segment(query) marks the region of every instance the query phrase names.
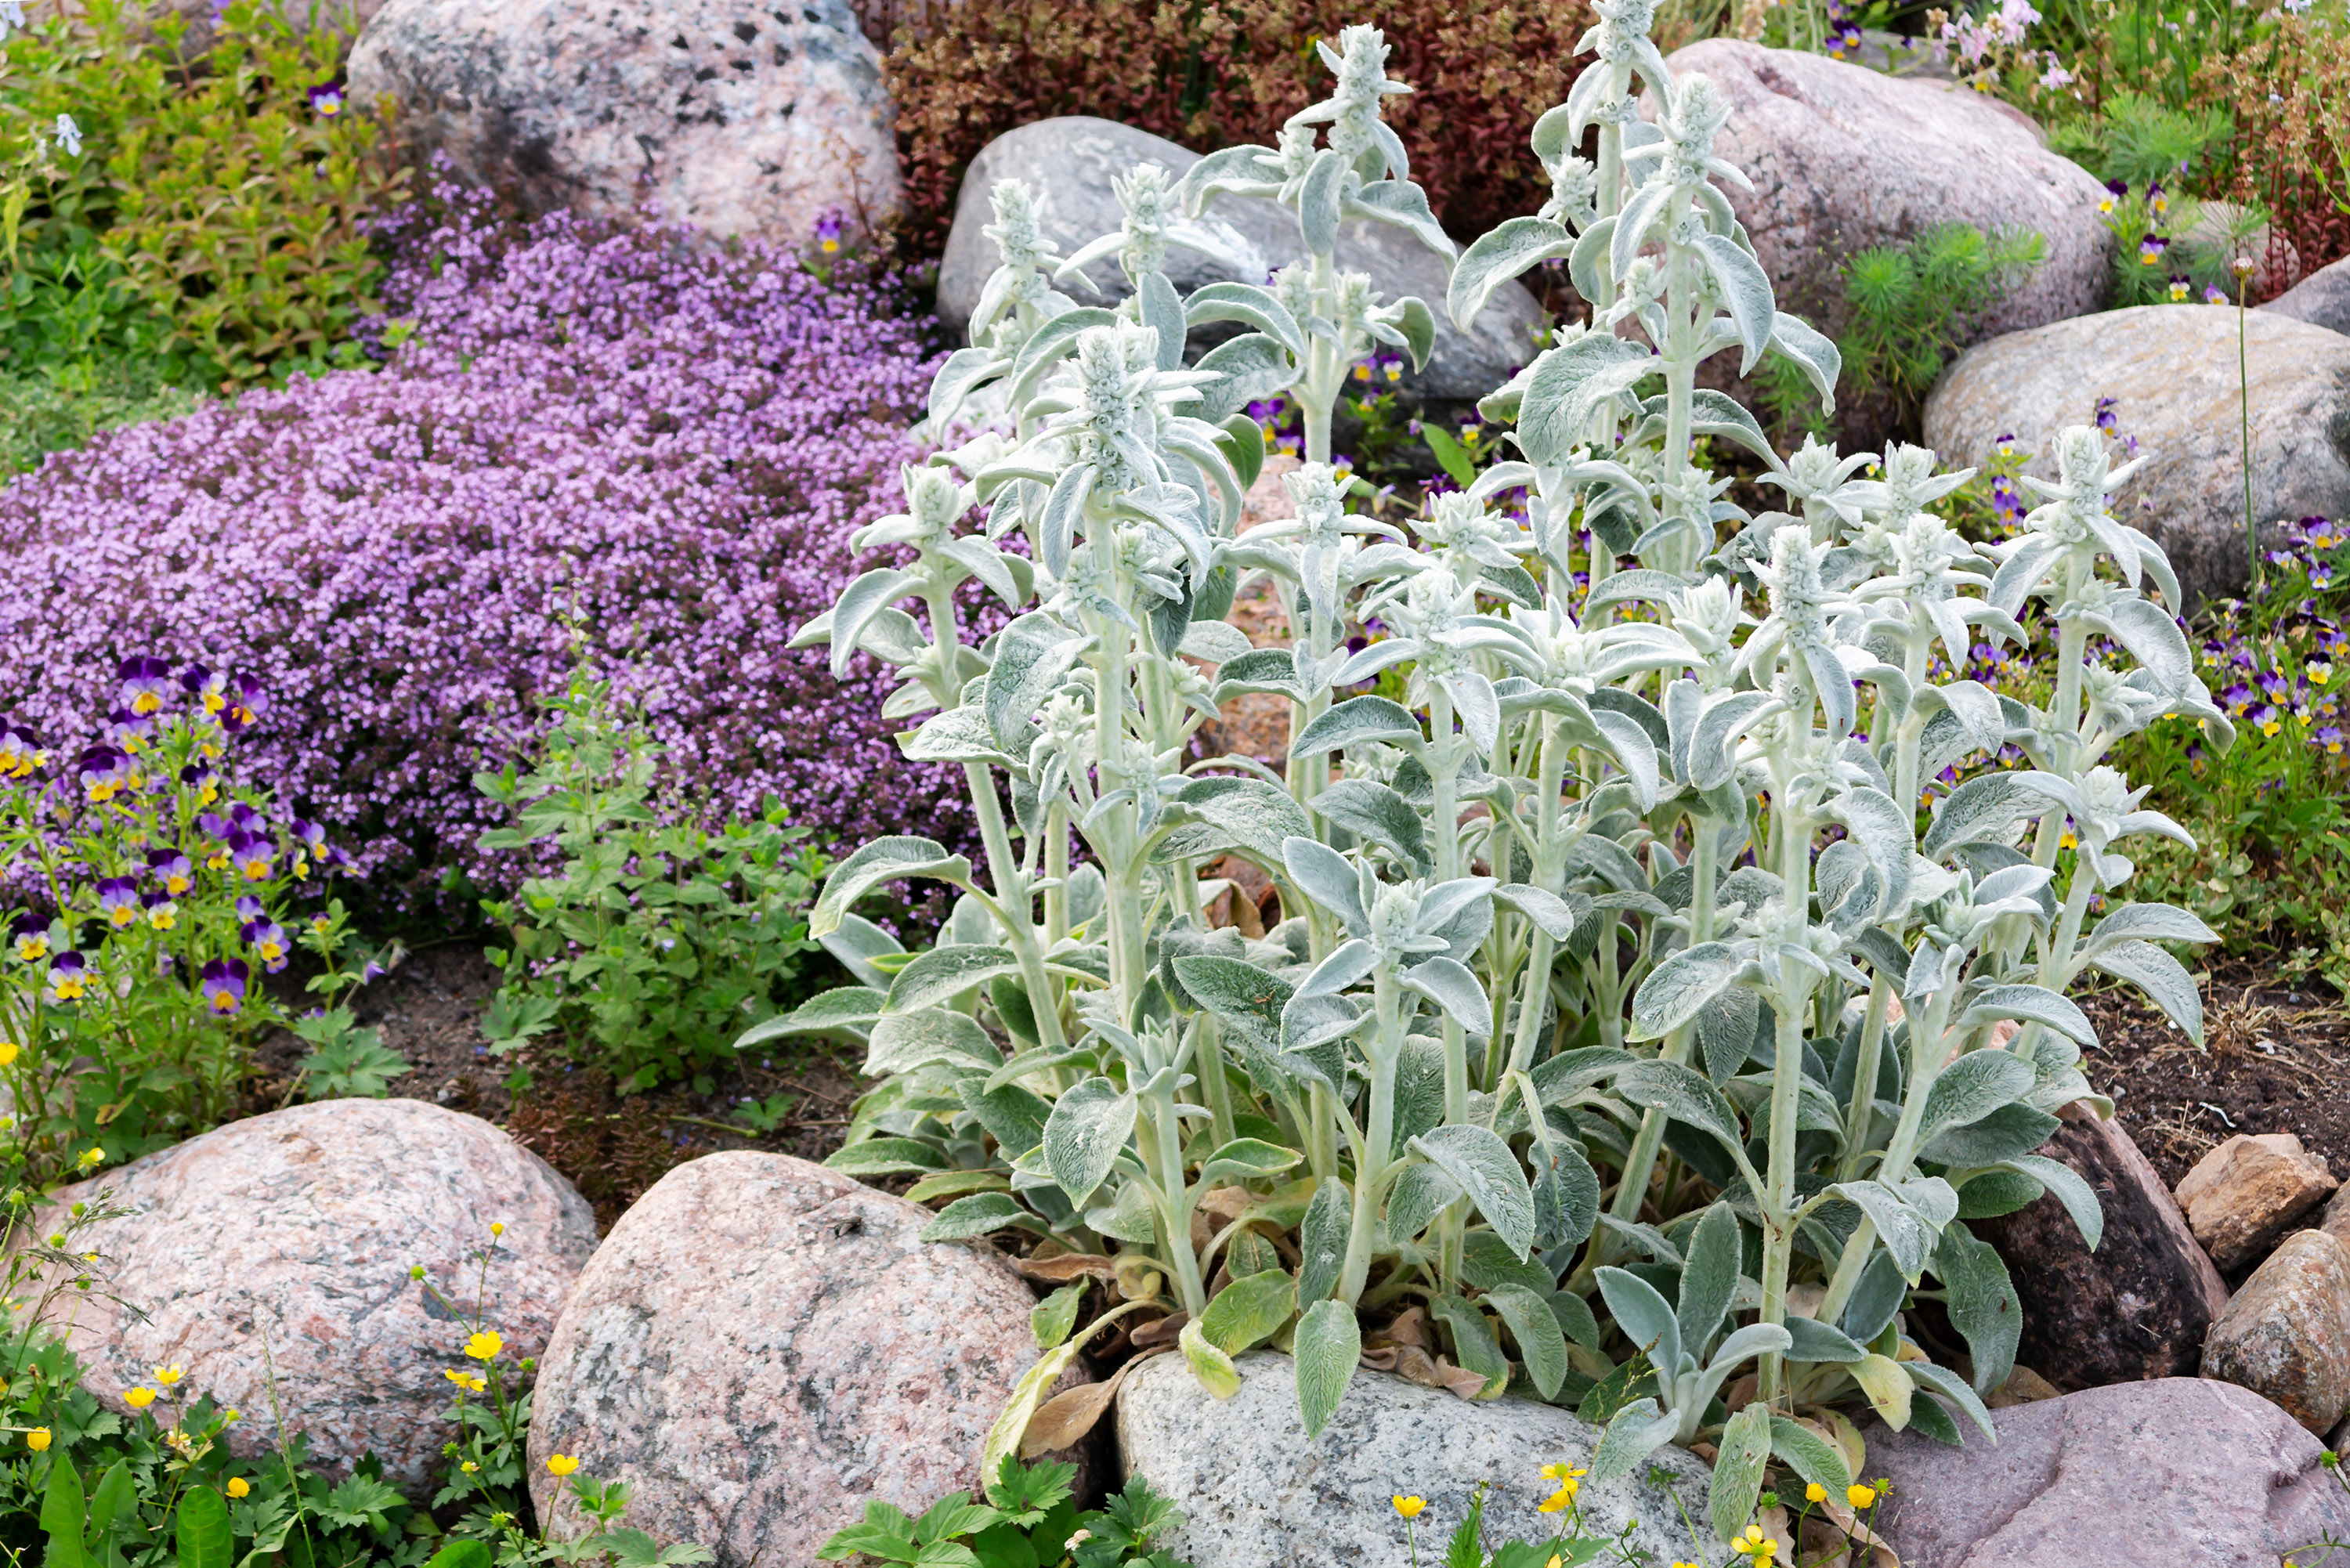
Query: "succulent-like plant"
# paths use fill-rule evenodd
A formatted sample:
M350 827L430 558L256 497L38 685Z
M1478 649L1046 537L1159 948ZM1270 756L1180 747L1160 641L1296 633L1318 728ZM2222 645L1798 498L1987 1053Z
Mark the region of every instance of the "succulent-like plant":
M916 838L868 844L833 874L811 926L864 979L745 1037L823 1030L862 1036L878 1085L859 1106L843 1169L919 1172L941 1239L1023 1228L1187 1318L1180 1346L1211 1389L1230 1391L1238 1352L1270 1340L1293 1352L1307 1433L1329 1420L1374 1325L1417 1308L1437 1327L1449 1385L1565 1400L1614 1379L1594 1473L1622 1473L1663 1442L1717 1441L1715 1521L1726 1537L1747 1519L1771 1455L1824 1484L1850 1478L1797 1412L1849 1400L1950 1441L2011 1368L2020 1320L2004 1265L1954 1221L2056 1193L2094 1239L2100 1215L2085 1182L2036 1150L2086 1085L2076 1063L2090 1026L2062 991L2087 965L2136 981L2194 1030L2193 986L2158 942L2209 935L2178 909L2111 906L2130 871L2110 844L2134 831L2176 832L2098 761L2120 734L2179 711L2225 732L2147 579L2178 600L2158 548L2106 510L2114 482L2095 431L2066 437L2061 478L2022 539L1986 552L1929 510L1958 483L1925 452L1778 453L1742 407L1695 383L1707 357L1777 350L1832 393L1835 347L1782 311L1718 181L1742 177L1711 149L1730 111L1710 81L1669 78L1631 2L1594 29L1603 63L1533 133L1555 197L1460 256L1447 305L1464 326L1504 279L1560 257L1592 309L1481 406L1517 449L1407 529L1348 509L1351 483L1323 462L1338 375L1374 342L1426 350L1434 323L1419 301L1383 302L1331 260L1342 218L1398 222L1447 252L1378 118L1387 46L1361 26L1325 51L1340 85L1267 148L1210 154L1174 190L1143 171L1120 184L1124 230L1056 264L1036 246L1017 187L996 194L1003 260L978 340L940 372L936 429L983 389L1003 418L909 479L912 510L864 537L912 547L914 564L868 572L803 638L898 663L908 755L964 764L989 851L987 875ZM1223 191L1277 198L1298 213L1305 257L1263 288L1217 284L1180 299L1159 264L1167 237ZM2046 711L1944 674L1977 636L2009 640L2035 595L2061 627L2062 679ZM1284 478L1295 516L1234 535L1263 446L1243 406L1278 390L1305 410L1309 462ZM1289 765L1187 757L1195 728L1234 694L1290 700ZM849 907L884 880L943 878L964 895L933 949L910 955ZM1209 924L1212 864L1229 856L1264 871L1285 916L1260 938ZM1900 1308L1931 1287L1970 1351L1971 1383L1905 1338ZM1293 638L1259 649L1222 620L1241 578L1268 579ZM1135 291L1117 310L1082 306L1041 281L1115 252ZM1700 452L1747 451L1794 510L1749 515ZM974 575L1020 614L979 649L963 643L950 592ZM1921 821L1920 780L2013 742L2034 766L1978 774ZM1048 1356L990 1440L989 1462L1015 1444L1056 1367ZM1189 328L1234 318L1251 328L1185 367ZM1757 1393L1734 1412L1719 1397L1750 1361ZM1598 125L1596 164L1569 151Z

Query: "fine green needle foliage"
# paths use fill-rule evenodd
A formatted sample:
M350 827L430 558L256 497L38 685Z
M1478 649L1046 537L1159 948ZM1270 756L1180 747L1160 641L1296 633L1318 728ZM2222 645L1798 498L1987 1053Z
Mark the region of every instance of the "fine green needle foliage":
M2045 259L2045 240L2036 233L2017 229L1985 230L1952 222L1930 226L1905 245L1870 248L1853 255L1845 268L1845 295L1853 308L1853 318L1839 341L1846 372L1858 385L1884 387L1894 394L1906 416L1914 419L1945 365L1955 356L1983 313L2025 280Z
M2064 121L2050 131L2051 148L2081 164L2101 180L2142 187L2150 183L2184 183L2208 169L2215 154L2222 151L2236 133L2232 115L2218 105L2177 109L2143 93L2126 90L2112 97L2097 113Z

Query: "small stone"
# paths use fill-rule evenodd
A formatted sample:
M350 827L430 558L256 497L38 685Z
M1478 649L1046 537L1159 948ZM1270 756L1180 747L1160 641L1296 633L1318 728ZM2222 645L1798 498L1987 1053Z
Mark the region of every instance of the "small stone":
M1288 1355L1259 1351L1239 1358L1240 1391L1221 1402L1201 1387L1180 1355L1160 1355L1130 1372L1118 1397L1117 1432L1126 1474L1140 1474L1188 1514L1183 1527L1161 1542L1162 1550L1200 1568L1266 1568L1273 1564L1342 1563L1350 1568L1408 1568L1406 1535L1389 1501L1396 1493L1421 1496L1428 1506L1416 1523L1421 1563L1442 1562L1442 1543L1486 1482L1485 1539L1548 1539L1561 1521L1535 1510L1546 1490L1534 1472L1550 1461L1587 1468L1601 1432L1566 1410L1527 1399L1467 1400L1380 1372L1358 1369L1329 1426L1309 1442L1298 1413L1294 1363ZM1635 1526L1625 1545L1660 1564L1686 1556L1690 1536L1682 1513L1706 1530L1709 1467L1688 1451L1667 1446L1625 1480L1583 1487L1578 1501L1594 1532L1611 1534L1628 1521Z
M1961 1417L1965 1446L1952 1449L1914 1430L1892 1433L1873 1420L1864 1428L1867 1470L1894 1483L1874 1522L1907 1568L2112 1568L2156 1563L2209 1568L2274 1568L2287 1554L2330 1535L2350 1536L2350 1500L2332 1472L2319 1465L2322 1446L2273 1405L2244 1389L2200 1378L2167 1378L2095 1388L1996 1411L1997 1445Z
M538 1516L559 1539L585 1529L574 1499L545 1469L550 1453L577 1456L584 1472L630 1485L628 1521L666 1544L693 1541L714 1551L718 1568L812 1563L821 1544L878 1498L917 1514L956 1489L979 1490L979 1449L1021 1376L1039 1359L1029 1318L1036 1296L1004 1261L972 1245L921 1242L930 1211L804 1160L756 1151L725 1151L673 1168L620 1219L585 1272L539 1366L528 1469Z
M2310 1432L2323 1437L2350 1411L2350 1251L2326 1231L2312 1230L2291 1234L2246 1282L2211 1328L2204 1350L2201 1376L2246 1387L2277 1404Z
M2327 328L2337 333L2350 334L2350 257L2345 257L2316 271L2288 290L2257 308Z
M2304 1150L2295 1134L2235 1135L2205 1156L2179 1182L2176 1194L2196 1237L2223 1272L2231 1272L2258 1260L2317 1204L2338 1189L2323 1157Z
M2020 1366L2012 1368L2007 1380L2001 1387L1984 1398L1988 1408L1998 1409L2061 1397L2062 1392L2031 1368Z
M2147 462L2118 492L2114 514L2147 533L2163 547L2189 602L2171 610L2189 614L2206 598L2240 590L2248 576L2241 430L2245 386L2239 373L2238 311L2207 306L2163 304L2098 313L1994 337L1970 349L1946 370L1926 402L1923 438L1951 467L1983 464L2004 437L2012 436L2033 477L2054 479L2054 441L2063 428L2091 423L2101 395L2115 398L2117 432L2134 439ZM2350 337L2277 313L2242 312L2253 452L2253 506L2263 529L2280 519L2350 515Z
M791 6L739 7L715 0L613 0L591 6L567 0L386 0L353 50L348 75L353 107L369 109L391 98L403 150L429 169L433 153L445 153L463 177L515 197L530 215L565 209L590 217L630 213L650 201L663 218L719 236L757 237L795 247L813 241L818 220L836 215L880 220L899 199L892 109L875 53L847 0L806 0Z
M2060 1389L2194 1374L2209 1326L2227 1303L2227 1287L2194 1237L2160 1178L2118 1120L2106 1121L2077 1101L2060 1111L2063 1123L2041 1152L2078 1172L2095 1192L2105 1215L2100 1246L2093 1252L2055 1196L2045 1195L2010 1215L1969 1222L1977 1234L1995 1246L2006 1262L2024 1316L2019 1357Z
M1001 255L982 230L992 222L991 192L1002 178L1024 179L1044 198L1042 219L1044 236L1064 255L1119 227L1123 218L1110 182L1141 162L1155 163L1180 178L1200 157L1172 141L1107 119L1072 115L1035 121L996 137L973 158L962 185L936 289L939 314L951 328L962 335ZM1341 269L1366 273L1385 298L1417 296L1433 311L1436 328L1430 363L1417 371L1408 369L1398 390L1415 402L1466 403L1494 390L1530 358L1542 316L1531 293L1515 282L1503 284L1468 333L1456 328L1445 308L1450 265L1407 231L1390 224L1357 219L1342 225L1336 257ZM1180 293L1217 281L1263 285L1273 270L1304 258L1304 242L1295 213L1268 200L1222 194L1188 228L1203 237L1207 251L1170 244L1166 275ZM1113 304L1128 291L1114 261L1087 269L1098 296L1073 278L1061 288L1084 303Z
M503 1367L539 1353L597 1240L593 1211L566 1179L501 1130L478 1118L411 1099L341 1099L294 1106L232 1124L57 1193L57 1204L103 1200L130 1212L89 1227L75 1242L113 1262L109 1291L149 1314L142 1322L95 1290L80 1301L68 1342L85 1365L84 1386L114 1408L161 1364L185 1368L170 1398L206 1396L244 1414L229 1433L235 1452L259 1457L276 1449L275 1408L326 1469L340 1472L371 1449L390 1482L424 1483L455 1431L443 1418L454 1392L442 1373L474 1366L463 1354L475 1311L504 1338ZM503 1223L480 1300L477 1251L492 1244L491 1224ZM410 1274L419 1263L457 1314ZM62 1222L60 1209L42 1219L44 1235Z

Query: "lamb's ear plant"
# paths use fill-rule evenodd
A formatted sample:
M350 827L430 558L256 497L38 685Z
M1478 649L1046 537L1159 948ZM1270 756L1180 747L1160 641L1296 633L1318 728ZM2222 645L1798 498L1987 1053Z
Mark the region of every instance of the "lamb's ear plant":
M1323 1429L1369 1347L1409 1375L1484 1398L1515 1388L1605 1418L1596 1469L1627 1470L1664 1442L1711 1441L1722 1456L1714 1523L1738 1530L1773 1460L1824 1485L1848 1469L1825 1437L1848 1403L1952 1442L2011 1368L2021 1318L1998 1255L1953 1222L2057 1193L2093 1239L2100 1218L2085 1183L2036 1150L2075 1099L2087 1022L2063 992L2089 966L2142 983L2191 1026L2193 987L2159 943L2209 936L2178 910L2107 907L2130 873L2114 841L2170 827L2099 763L2116 739L2167 712L2219 720L2147 580L2178 600L2158 549L2107 513L2111 473L2094 431L2065 436L2061 476L2022 538L1986 552L1931 511L1960 483L1922 451L1778 453L1745 409L1696 383L1708 357L1777 352L1831 396L1837 350L1775 301L1718 181L1742 178L1711 149L1729 110L1703 78L1670 80L1632 3L1602 10L1598 67L1533 133L1554 198L1467 249L1447 302L1465 327L1504 280L1561 256L1591 309L1481 406L1515 450L1404 527L1348 509L1351 483L1325 462L1332 400L1348 360L1398 337L1423 353L1434 322L1335 270L1335 227L1348 215L1399 223L1445 248L1378 118L1387 45L1359 26L1327 51L1340 87L1266 148L1211 153L1173 189L1148 169L1121 180L1122 231L1063 260L1038 242L1036 193L1008 183L994 193L1003 266L987 286L972 343L940 370L931 429L946 448L906 475L907 509L856 541L888 552L801 640L896 666L908 754L966 767L985 868L922 838L868 844L833 871L809 925L861 980L750 1033L854 1036L879 1084L858 1105L839 1168L914 1174L936 1240L1026 1235L1041 1266L1105 1280L1126 1311L1187 1314L1172 1338L1211 1392L1230 1394L1257 1345L1293 1353L1305 1431ZM1163 250L1222 192L1276 198L1299 214L1302 258L1268 286L1173 291ZM2034 597L2059 629L2059 680L2046 710L1956 678L1975 639L2020 640ZM1293 516L1234 534L1264 450L1244 405L1277 392L1305 410L1308 461L1282 477ZM1188 762L1199 723L1243 692L1289 700L1287 768L1232 755ZM910 954L851 906L906 877L942 879L963 895L930 950ZM1227 856L1270 877L1284 916L1258 939L1207 920ZM1934 1364L1903 1327L1913 1291L1933 1297L1968 1348L1971 1379ZM1222 620L1236 590L1265 581L1293 639L1259 649ZM1701 453L1742 450L1790 509L1750 516ZM1132 289L1115 308L1078 304L1053 285L1114 254ZM1920 822L1923 782L2014 744L2033 765L1970 778ZM953 596L974 576L1014 618L973 648ZM1185 367L1188 329L1231 319L1249 329ZM1597 124L1598 162L1570 151Z

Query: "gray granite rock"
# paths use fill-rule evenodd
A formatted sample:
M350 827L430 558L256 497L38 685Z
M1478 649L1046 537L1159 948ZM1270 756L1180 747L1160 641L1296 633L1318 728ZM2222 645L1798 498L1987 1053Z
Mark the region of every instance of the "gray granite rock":
M990 192L1002 178L1024 179L1044 197L1044 234L1064 255L1118 226L1122 218L1110 182L1139 162L1153 162L1180 176L1199 156L1165 139L1106 119L1075 115L1037 121L1006 132L983 148L964 176L940 275L937 302L941 317L957 333L964 331L986 278L1000 261L994 244L980 232L991 221ZM1530 358L1540 316L1532 295L1513 282L1498 290L1468 335L1454 328L1444 308L1450 265L1400 227L1357 220L1343 225L1336 259L1343 268L1365 272L1388 298L1417 294L1436 314L1437 331L1430 361L1421 371L1407 373L1401 390L1421 400L1450 402L1474 400L1495 389ZM1268 200L1225 194L1210 203L1197 227L1212 241L1210 254L1172 246L1168 276L1181 293L1221 280L1263 284L1272 270L1303 257L1303 242L1294 214ZM1107 303L1123 296L1127 288L1114 261L1104 261L1087 271ZM1088 303L1096 298L1073 281L1066 291Z
M1287 1355L1262 1351L1240 1358L1241 1389L1221 1403L1201 1387L1179 1355L1157 1357L1131 1372L1118 1397L1117 1433L1122 1466L1175 1500L1190 1517L1165 1549L1201 1568L1266 1568L1272 1564L1335 1563L1352 1568L1408 1568L1408 1542L1390 1499L1399 1494L1422 1496L1428 1506L1418 1521L1420 1562L1434 1563L1482 1482L1490 1483L1484 1517L1487 1541L1548 1539L1559 1523L1536 1507L1555 1487L1537 1473L1548 1462L1586 1467L1600 1431L1565 1410L1522 1398L1473 1403L1378 1372L1358 1370L1337 1413L1317 1438L1307 1441L1297 1412L1294 1364ZM1580 1500L1586 1521L1609 1531L1637 1521L1629 1544L1661 1563L1720 1556L1718 1542L1691 1542L1681 1510L1705 1532L1708 1466L1688 1452L1668 1447L1651 1463L1672 1477L1669 1488L1650 1484L1646 1465L1633 1477L1604 1486L1585 1485Z
M348 70L352 99L362 108L394 99L401 145L420 161L445 152L463 176L515 196L531 214L566 208L589 215L630 212L650 200L665 217L719 236L755 236L797 245L829 212L878 222L899 199L892 107L880 78L878 57L847 0L811 0L788 7L743 7L714 0L513 0L489 6L473 0L386 0L358 42Z
M1997 1445L1969 1426L1967 1445L1954 1450L1914 1432L1892 1433L1873 1422L1865 1428L1868 1473L1893 1482L1877 1523L1906 1568L2110 1568L2158 1563L2208 1568L2276 1568L2286 1554L2331 1534L2350 1537L2350 1497L2319 1461L2323 1445L2271 1402L2234 1386L2196 1378L2168 1378L2095 1388L1996 1411Z
M2338 333L2350 334L2350 257L2343 258L2317 271L2258 309L2315 325Z
M1848 314L1839 273L1851 253L1905 241L1938 222L2030 228L2046 239L2046 265L1987 315L1981 335L2014 331L2096 309L2106 296L2112 240L2095 207L2103 189L2085 169L2046 149L2032 120L1994 99L1939 79L1897 77L1807 52L1777 50L1736 39L1713 38L1679 48L1667 61L1677 75L1705 74L1715 81L1734 113L1713 147L1754 181L1754 194L1724 186L1776 288L1779 303L1833 336Z
M2202 1376L2249 1388L2273 1402L2312 1433L2324 1437L2350 1411L2350 1250L2324 1231L2308 1230L2289 1236L2246 1281L2211 1327L2202 1359Z
M111 1291L145 1317L95 1292L80 1302L68 1342L85 1365L84 1387L119 1410L126 1389L162 1389L158 1413L203 1393L245 1414L231 1431L236 1451L265 1456L276 1443L276 1408L328 1469L341 1470L372 1449L390 1480L411 1486L424 1481L455 1431L443 1418L452 1392L442 1373L465 1366L466 1327L410 1275L421 1263L442 1293L470 1312L478 1301L504 1341L504 1366L539 1353L598 1239L593 1210L566 1179L497 1127L475 1117L411 1099L345 1099L296 1106L234 1123L56 1194L62 1205L106 1195L130 1213L86 1231L87 1244L111 1263ZM481 1292L472 1254L492 1243L491 1224L503 1223ZM167 1387L151 1376L156 1366L180 1366L184 1376Z
M630 1484L629 1521L666 1543L695 1541L715 1551L719 1568L812 1563L819 1545L877 1498L918 1513L949 1491L977 1488L979 1449L1019 1378L1039 1356L1029 1321L1035 1296L1003 1260L967 1245L921 1242L930 1211L801 1159L749 1150L710 1155L672 1169L619 1220L585 1272L539 1366L528 1468L539 1517L560 1537L581 1530L577 1506L545 1468L550 1453L577 1456L585 1471Z
M2241 588L2248 576L2242 492L2237 310L2201 305L2157 305L2086 316L1993 338L1971 348L1946 371L1926 403L1923 439L1954 466L1981 464L2004 434L2033 455L2026 472L2054 477L2054 439L2064 427L2090 422L2100 396L2115 397L2119 432L2135 438L2149 462L2120 492L2121 512L2163 545L2190 603ZM2350 337L2273 313L2243 312L2253 455L2253 514L2262 530L2305 515L2350 516Z
M2095 1190L2106 1219L2100 1243L2093 1251L2056 1197L2047 1194L2009 1215L1970 1222L1976 1234L1994 1245L2008 1266L2024 1318L2017 1359L2062 1389L2196 1374L2209 1326L2227 1303L2228 1290L2158 1173L2118 1120L2106 1121L2077 1102L2062 1109L2063 1123L2041 1152L2076 1171Z

